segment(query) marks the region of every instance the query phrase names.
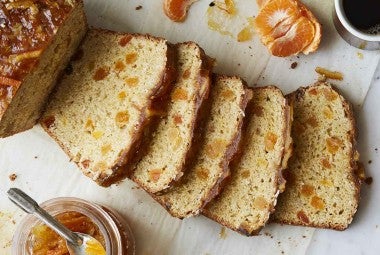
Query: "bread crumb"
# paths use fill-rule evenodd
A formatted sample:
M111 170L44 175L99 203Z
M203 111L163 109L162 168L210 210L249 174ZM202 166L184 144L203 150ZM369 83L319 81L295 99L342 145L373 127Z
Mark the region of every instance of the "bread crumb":
M369 159L368 164L371 164L372 162L372 160L370 160Z
M220 239L226 239L227 237L226 228L224 227L222 227L219 234Z
M363 54L361 52L357 52L357 55L359 59L363 59Z
M135 10L141 10L143 8L140 4L139 6L135 7Z
M37 157L39 156L34 156L35 159L39 158Z
M293 62L290 67L292 68L290 69L295 69L298 65L298 63L297 62Z
M371 185L373 182L373 178L372 177L369 177L365 178L364 182L368 185Z
M14 173L10 175L9 176L10 181L12 181L12 182L16 180L17 179L17 175Z
M212 2L208 5L211 7L215 6L215 4L216 3Z

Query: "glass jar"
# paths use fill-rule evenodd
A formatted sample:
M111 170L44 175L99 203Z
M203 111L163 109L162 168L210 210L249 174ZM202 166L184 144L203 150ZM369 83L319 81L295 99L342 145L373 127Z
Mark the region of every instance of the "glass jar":
M69 197L62 197L49 200L41 204L41 207L54 216L63 213L71 211L80 213L91 219L98 227L105 239L107 255L135 255L135 241L129 226L119 213L108 207L89 202L81 199ZM32 215L27 215L20 223L14 235L12 243L12 255L32 255L30 245L31 234L32 227L43 223Z

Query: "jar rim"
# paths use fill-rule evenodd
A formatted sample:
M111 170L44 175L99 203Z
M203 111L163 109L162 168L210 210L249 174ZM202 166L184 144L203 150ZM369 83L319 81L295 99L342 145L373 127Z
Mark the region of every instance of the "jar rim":
M56 198L50 199L40 204L40 206L54 216L63 213L71 211L81 213L91 219L98 227L105 239L107 255L111 255L111 251L117 247L121 247L121 237L117 226L113 219L100 205L75 197L58 197ZM12 243L12 254L19 255L19 254L26 255L30 255L26 248L30 234L30 230L37 224L42 223L39 219L32 215L26 215L21 221L14 235Z

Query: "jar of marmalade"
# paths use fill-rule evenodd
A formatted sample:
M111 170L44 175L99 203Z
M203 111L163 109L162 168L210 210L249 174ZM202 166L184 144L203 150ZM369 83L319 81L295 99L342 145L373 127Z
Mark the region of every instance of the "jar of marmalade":
M49 200L41 204L41 207L59 220L63 224L73 231L89 234L95 238L104 245L107 255L135 255L135 244L133 235L128 224L117 212L110 208L80 199L69 197L62 197ZM31 255L56 254L66 254L64 249L66 249L64 240L35 217L31 215L27 215L20 223L13 238L12 245L12 254L17 255Z

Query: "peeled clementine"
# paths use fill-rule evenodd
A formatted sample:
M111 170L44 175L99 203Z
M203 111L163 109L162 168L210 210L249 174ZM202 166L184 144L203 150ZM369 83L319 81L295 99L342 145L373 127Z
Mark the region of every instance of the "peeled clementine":
M319 23L312 13L301 3L297 0L258 0L258 3L261 8L254 21L254 26L264 45L266 45L273 56L279 56L283 57L297 54L301 52L307 54L316 50L319 46L321 35L321 27Z

